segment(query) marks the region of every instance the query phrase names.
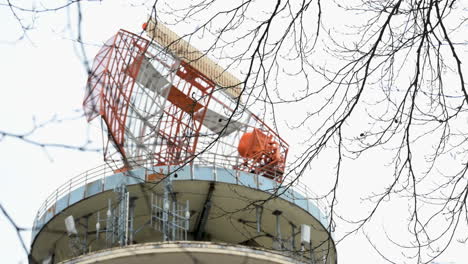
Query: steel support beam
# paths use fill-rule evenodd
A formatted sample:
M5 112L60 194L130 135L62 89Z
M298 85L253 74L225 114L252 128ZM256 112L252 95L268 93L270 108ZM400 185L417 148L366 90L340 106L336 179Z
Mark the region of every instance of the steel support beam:
M204 204L203 209L198 220L195 232L195 240L200 241L203 237L206 225L211 207L212 203L211 204L212 195L215 189L215 183L211 181L210 186L208 192L207 197Z

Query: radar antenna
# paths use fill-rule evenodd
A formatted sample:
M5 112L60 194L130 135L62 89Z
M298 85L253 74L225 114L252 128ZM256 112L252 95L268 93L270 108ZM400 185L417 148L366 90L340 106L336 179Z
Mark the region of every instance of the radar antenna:
M282 181L289 146L278 134L241 104L242 82L159 22L152 20L143 26L152 41L122 29L107 41L95 57L91 73L88 78L87 87L83 105L86 116L89 122L100 115L103 125L104 141L104 160L109 161L125 160L126 168L114 168L120 171L143 166L177 166L192 162L211 164L227 168L245 171Z

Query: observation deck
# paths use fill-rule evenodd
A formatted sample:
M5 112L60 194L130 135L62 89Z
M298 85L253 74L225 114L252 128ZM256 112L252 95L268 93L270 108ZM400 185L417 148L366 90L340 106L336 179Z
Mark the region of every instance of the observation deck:
M336 263L337 257L332 234L326 229L329 225L324 206L320 204L307 186L297 181L289 183L286 178L282 183L259 175L213 165L192 163L185 166L163 166L153 167L145 165L125 171L115 172L105 165L94 168L72 178L55 190L46 200L38 211L33 226L31 252L34 259L38 261L50 260L54 263L62 262L69 263L146 263L155 256L170 263L198 263L219 263L219 256L228 263L240 263L247 258L250 263ZM119 240L117 228L111 229L111 222L118 220L109 218L110 211L120 209L116 196L116 188L123 185L128 189L127 205L131 208L126 214L124 229L125 240ZM171 202L168 207L159 203L169 182L172 191ZM301 228L304 224L309 226L310 244L306 247L302 242ZM73 216L77 232L71 235L65 223L68 216ZM171 217L173 226L161 230L161 224ZM167 214L161 208L173 210ZM177 217L176 211L183 211ZM112 235L118 239L112 240Z

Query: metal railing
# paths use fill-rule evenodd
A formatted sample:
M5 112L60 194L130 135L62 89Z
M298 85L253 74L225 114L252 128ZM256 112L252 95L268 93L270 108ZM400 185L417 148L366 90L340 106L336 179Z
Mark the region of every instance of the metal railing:
M36 219L40 219L43 215L55 205L58 200L72 192L74 190L96 180L100 178L104 181L106 177L115 174L113 170L107 164L103 164L99 166L88 170L70 179L63 184L59 186L56 190L49 195L43 203L38 210L36 215Z
M58 201L62 198L70 194L75 190L97 180L101 179L103 187L107 177L119 173L111 167L122 168L126 165L122 162L113 162L112 167L108 164L103 164L101 165L86 171L70 179L66 182L58 187L55 191L50 194L39 208L37 212L33 226L33 236L38 227L39 221L44 215L50 211L55 215L56 206ZM304 198L293 197L293 199L300 200L312 200L319 210L321 215L323 215L328 222L329 216L324 212L327 212L327 208L314 192L312 192L308 186L298 180L284 178L281 184L277 183L276 187L289 186ZM186 166L195 166L204 167L233 169L234 158L217 154L216 157L216 163L209 162L201 157L194 160L195 161ZM133 169L140 168L153 169L152 162L151 160L140 159L137 161L133 161L133 165L138 164L138 168L133 166ZM126 163L128 166L128 161Z

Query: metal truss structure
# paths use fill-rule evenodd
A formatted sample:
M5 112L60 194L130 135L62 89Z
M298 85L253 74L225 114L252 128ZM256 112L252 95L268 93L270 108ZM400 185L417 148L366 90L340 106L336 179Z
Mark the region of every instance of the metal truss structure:
M185 42L175 47L161 45L124 30L120 30L116 35L109 39L96 56L88 81L84 104L85 113L89 121L100 115L102 120L105 139L104 150L105 160L109 162L123 160L127 163L124 168L114 168L119 171L142 166L142 161L151 166L166 165L170 166L187 164L195 159L218 166L250 172L282 181L288 149L288 144L273 130L242 105L240 86L226 87L237 80L204 56L194 60L188 59L185 55L192 54L195 49ZM169 34L168 28L162 28L164 37L159 41L164 43L176 37L175 33Z
M189 229L190 214L188 201L184 204L178 203L172 190L170 179L164 179L165 186L163 195L160 195L152 193L150 204L151 212L147 221L141 226L134 226L135 217L134 212L135 206L133 198L130 197L130 193L124 183L120 184L115 189L116 199L109 199L107 211L105 217L101 217L100 212L97 213L96 228L96 239L102 239L100 233L105 233L104 238L107 247L120 246L125 246L133 243L133 239L134 235L149 225L162 234L163 241L170 241L187 240L187 233ZM70 240L70 248L77 248L78 236L73 236Z
M163 241L168 241L187 240L187 233L189 230L190 213L188 200L183 204L178 203L172 190L172 186L170 180L166 178L164 181L165 183L165 190L163 196L152 194L151 199L151 221L150 223L153 228L162 233L163 237Z
M115 245L123 246L131 244L132 231L133 216L129 213L133 210L130 206L130 195L125 185L121 184L114 191L117 195L116 201L113 203L113 199L109 199L107 211L105 217L101 217L100 212L97 212L96 229L96 240L101 237L100 232L105 233L105 239L107 247L111 247Z

